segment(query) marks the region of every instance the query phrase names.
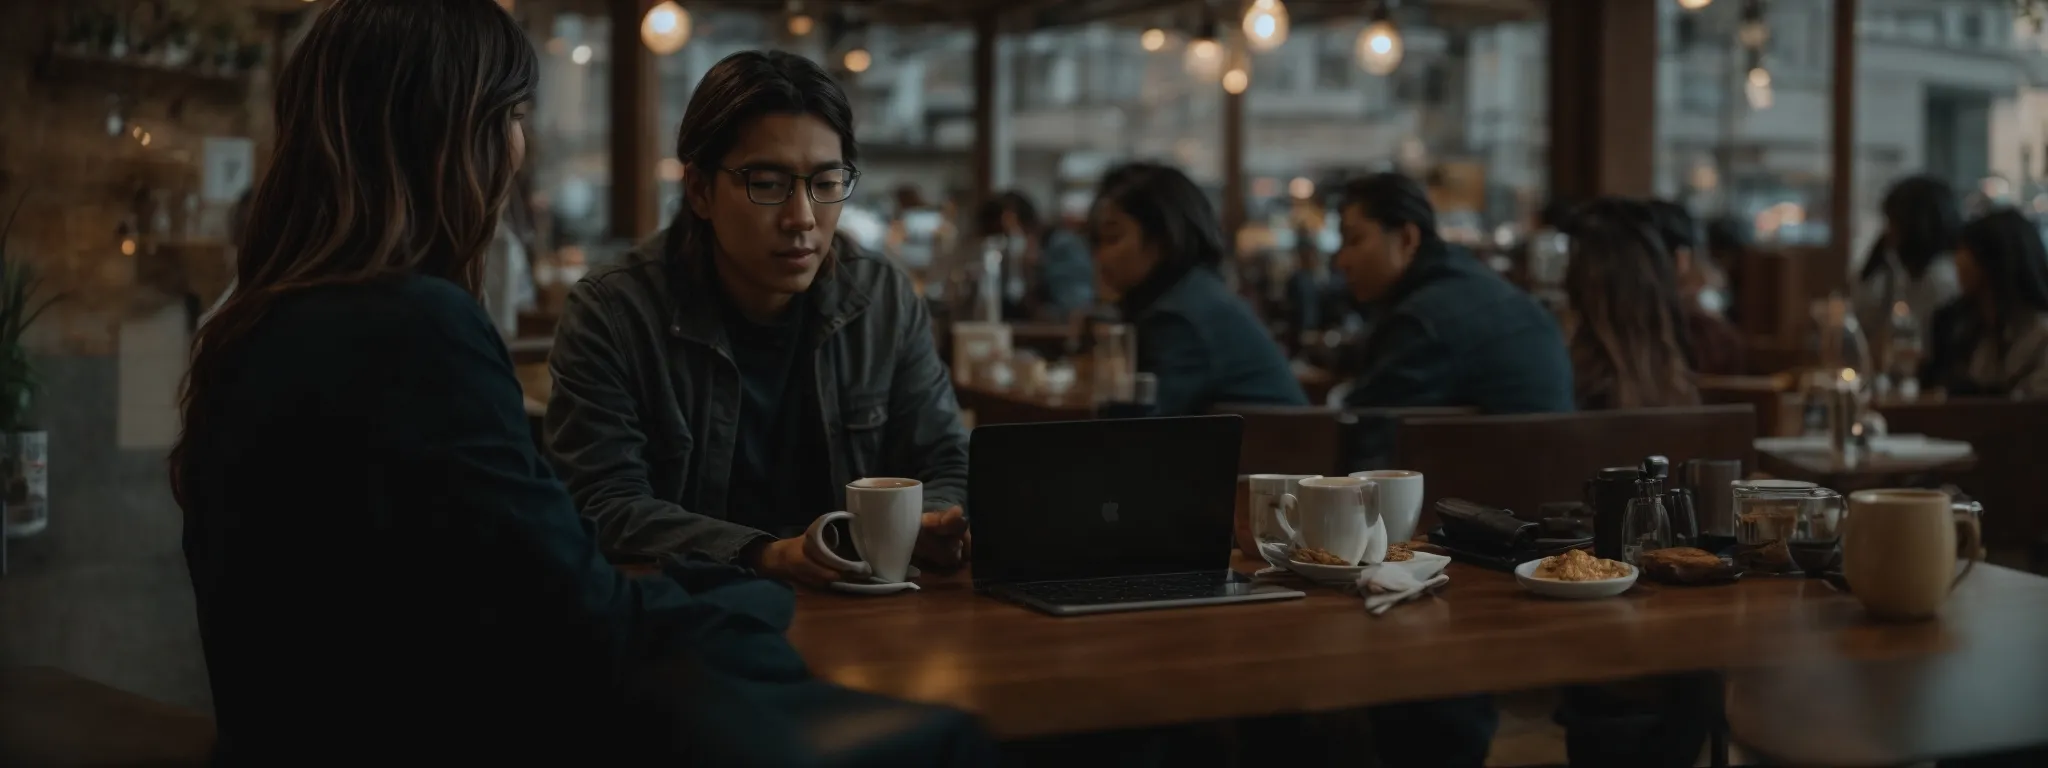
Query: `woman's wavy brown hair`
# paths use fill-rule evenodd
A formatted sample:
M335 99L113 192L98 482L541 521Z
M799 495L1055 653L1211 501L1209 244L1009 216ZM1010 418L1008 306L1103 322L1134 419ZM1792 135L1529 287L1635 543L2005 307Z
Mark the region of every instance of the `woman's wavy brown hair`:
M1564 285L1576 321L1569 343L1577 396L1581 408L1637 408L1697 405L1700 397L1685 353L1686 341L1672 255L1665 251L1650 207L1630 200L1605 199L1586 204L1563 227L1570 239L1570 257Z
M172 487L182 507L193 508L183 475L191 446L205 439L216 391L233 376L236 349L277 301L298 291L328 285L364 284L416 275L442 277L478 294L484 259L516 175L510 147L513 111L532 96L538 67L534 51L517 23L492 0L334 0L314 22L275 80L275 148L251 201L231 295L196 332L181 401L183 430L170 458Z

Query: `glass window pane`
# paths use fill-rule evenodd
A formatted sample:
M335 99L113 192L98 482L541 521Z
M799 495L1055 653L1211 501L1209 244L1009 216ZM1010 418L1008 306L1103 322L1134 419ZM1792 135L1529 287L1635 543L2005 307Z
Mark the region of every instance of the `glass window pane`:
M1724 217L1761 244L1827 244L1831 229L1829 216L1833 0L1778 0L1764 5L1762 45L1744 19L1745 2L1717 2L1698 10L1686 10L1671 2L1659 3L1662 46L1658 64L1656 192L1685 204L1702 221Z

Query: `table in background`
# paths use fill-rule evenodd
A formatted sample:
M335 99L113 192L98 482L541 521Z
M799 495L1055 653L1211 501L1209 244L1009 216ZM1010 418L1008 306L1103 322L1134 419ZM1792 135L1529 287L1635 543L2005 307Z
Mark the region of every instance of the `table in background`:
M1760 447L1757 451L1758 469L1777 478L1810 482L1845 493L1863 489L1911 485L1923 478L1945 479L1971 470L1977 462L1974 454L1933 459L1896 457L1873 453L1864 455L1853 465L1844 463L1830 453L1810 450L1767 450Z
M1057 619L974 594L965 576L925 577L922 592L880 598L803 593L789 637L819 676L858 689L960 707L980 714L1000 738L1019 738L1297 712L1339 710L1387 703L1640 678L1679 672L1908 659L1951 651L2018 653L2008 645L1983 642L2019 621L2048 623L2048 579L1986 565L1961 586L1944 622L1905 626L1870 623L1854 600L1813 579L1752 579L1730 586L1690 588L1642 584L1622 598L1580 602L1552 601L1523 593L1510 575L1453 563L1445 597L1397 607L1383 618L1366 616L1358 598L1313 586L1304 600Z

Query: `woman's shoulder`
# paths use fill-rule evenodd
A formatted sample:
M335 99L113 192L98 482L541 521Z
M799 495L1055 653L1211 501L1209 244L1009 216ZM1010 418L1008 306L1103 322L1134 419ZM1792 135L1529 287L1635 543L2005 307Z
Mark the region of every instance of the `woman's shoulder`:
M282 299L266 322L273 334L302 338L310 336L367 338L404 345L432 343L473 336L497 340L495 329L475 296L447 279L415 275L366 283L315 287Z

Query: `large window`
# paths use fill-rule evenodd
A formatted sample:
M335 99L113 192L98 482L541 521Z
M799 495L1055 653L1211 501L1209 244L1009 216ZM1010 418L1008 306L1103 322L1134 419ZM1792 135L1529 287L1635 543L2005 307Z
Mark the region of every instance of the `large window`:
M598 14L554 13L544 4L534 3L520 10L540 56L540 77L533 112L528 123L530 194L542 247L549 250L587 246L607 239L610 173L609 76L611 61L608 18Z
M1830 189L1830 136L1833 0L1776 0L1768 3L1728 0L1697 10L1684 10L1674 2L1660 2L1657 126L1657 193L1686 204L1701 219L1725 218L1764 244L1824 244L1833 230L1827 218Z

